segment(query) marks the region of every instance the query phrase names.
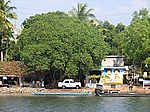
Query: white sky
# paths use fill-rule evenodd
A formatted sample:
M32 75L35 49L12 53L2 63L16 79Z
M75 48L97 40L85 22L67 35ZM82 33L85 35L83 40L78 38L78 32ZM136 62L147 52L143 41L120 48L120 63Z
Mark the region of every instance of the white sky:
M18 7L16 8L18 9L14 11L17 13L18 19L16 22L17 22L17 27L19 27L23 21L24 20L30 16L32 16L38 13L38 14L43 13L57 11L62 11L68 13L71 9L72 11L72 7L77 7L78 2L79 3L83 3L83 4L87 3L88 7L88 9L91 8L95 9L91 13L95 15L97 19L101 20L102 21L108 20L110 23L116 25L121 22L126 25L129 25L131 21L133 12L136 11L138 11L143 8L148 8L146 9L150 10L150 0L11 0L11 4L9 4L9 5Z

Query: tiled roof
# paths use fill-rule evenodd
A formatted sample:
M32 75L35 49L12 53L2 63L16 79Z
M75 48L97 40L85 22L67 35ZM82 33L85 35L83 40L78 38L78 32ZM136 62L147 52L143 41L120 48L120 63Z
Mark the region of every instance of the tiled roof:
M2 62L0 66L0 75L12 75L21 76L25 71L25 67L18 62L16 61L9 61L5 62Z

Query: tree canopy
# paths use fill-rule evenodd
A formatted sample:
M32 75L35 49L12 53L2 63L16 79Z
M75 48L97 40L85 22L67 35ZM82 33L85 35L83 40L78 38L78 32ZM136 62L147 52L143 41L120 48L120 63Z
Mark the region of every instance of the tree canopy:
M150 23L150 18L149 11L145 8L142 9L138 11L140 12L136 11L134 12L132 21L131 21L130 25L125 28L125 30L120 33L114 40L118 45L118 49L123 53L121 54L125 55L128 60L129 63L133 65L139 65L140 67L141 62L145 62L144 61L148 63L148 60L150 56Z
M133 17L130 25L126 26L121 23L119 23L115 26L111 24L107 21L102 22L96 19L94 15L90 13L93 9L91 8L87 10L87 4L79 4L78 2L77 8L73 7L72 11L69 11L69 15L63 12L58 11L56 12L51 12L44 14L39 14L30 17L23 22L24 29L21 32L17 45L13 43L10 47L10 37L12 37L13 29L12 31L13 26L8 19L16 19L16 14L12 10L17 8L9 6L10 1L0 0L0 43L1 61L5 59L8 60L9 56L7 55L12 55L11 59L18 61L23 61L27 65L29 71L51 71L54 73L59 70L62 74L66 74L70 76L74 76L81 71L86 72L89 68L95 64L100 65L102 59L104 59L106 55L124 55L127 60L125 60L125 64L134 65L139 65L143 62L150 65L150 28L150 18L149 11L145 8L142 9L133 13ZM92 17L94 19L88 19ZM96 21L96 24L93 22Z
M10 23L10 19L17 19L17 16L15 12L12 12L13 9L15 9L17 8L13 6L9 6L10 0L6 1L4 0L0 0L0 48L1 56L0 58L2 62L4 60L4 56L6 58L8 58L7 54L8 50L8 46L10 37L12 37L13 30L13 26L11 22Z
M109 50L109 46L108 45L104 40L103 36L100 33L97 28L89 26L86 21L81 21L77 18L69 17L66 13L57 11L58 12L51 12L44 14L38 15L40 14L38 14L27 19L23 22L24 28L22 32L18 41L17 47L20 57L19 59L29 66L30 70L37 71L61 70L64 74L68 75L73 76L77 75L78 72L81 68L85 73L92 65L93 67L93 61L96 60L101 60L105 57Z

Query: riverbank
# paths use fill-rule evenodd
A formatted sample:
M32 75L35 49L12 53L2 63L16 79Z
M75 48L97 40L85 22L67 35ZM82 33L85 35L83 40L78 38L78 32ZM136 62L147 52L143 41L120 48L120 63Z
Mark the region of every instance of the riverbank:
M92 92L92 95L94 95L94 88L88 88L74 89L52 89L38 88L31 88L17 87L5 88L7 87L1 87L0 90L0 96L33 96L32 93L33 92Z
M17 87L11 87L9 88L5 87L1 87L0 90L0 96L33 96L32 93L33 92L92 92L92 95L95 95L95 88L89 88L73 89L53 89L37 88L33 88ZM114 88L109 87L105 87L105 89L114 90L118 90L122 93L127 94L125 93L129 93L133 92L131 93L144 94L150 94L150 88L148 87L143 88L142 86L133 86L132 92L130 89L129 91L129 86L125 85L118 85Z

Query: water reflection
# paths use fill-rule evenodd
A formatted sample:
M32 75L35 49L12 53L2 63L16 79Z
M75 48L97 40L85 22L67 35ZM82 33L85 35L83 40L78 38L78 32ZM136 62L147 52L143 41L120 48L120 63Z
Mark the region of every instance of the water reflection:
M39 97L0 97L0 111L3 112L149 112L150 108L149 106L150 98L150 97L98 97L94 96L90 97L41 97L37 96Z

